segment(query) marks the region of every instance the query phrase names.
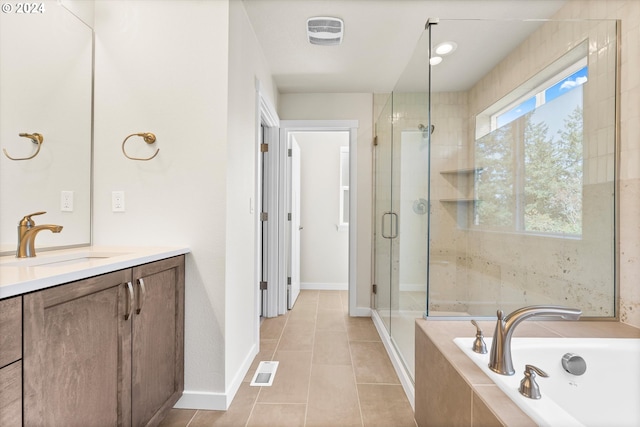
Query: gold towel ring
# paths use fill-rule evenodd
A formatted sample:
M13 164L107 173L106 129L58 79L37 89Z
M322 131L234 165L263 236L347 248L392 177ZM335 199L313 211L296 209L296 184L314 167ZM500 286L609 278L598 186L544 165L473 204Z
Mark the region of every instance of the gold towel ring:
M147 132L145 133L137 133L129 135L124 140L122 144L122 150L124 155L128 158L132 160L147 161L152 159L158 155L159 149L157 149L155 153L149 158L142 158L132 157L127 154L125 150L125 144L128 139L132 136L139 136L143 137L144 142L148 144L152 144L156 142L156 137L153 133Z
M15 158L9 155L5 148L2 149L6 157L14 161L27 160L31 159L38 155L42 145L44 139L42 135L38 133L29 134L25 133L20 133L19 136L28 138L32 140L32 142L38 146L36 152L32 155L28 157L20 158Z

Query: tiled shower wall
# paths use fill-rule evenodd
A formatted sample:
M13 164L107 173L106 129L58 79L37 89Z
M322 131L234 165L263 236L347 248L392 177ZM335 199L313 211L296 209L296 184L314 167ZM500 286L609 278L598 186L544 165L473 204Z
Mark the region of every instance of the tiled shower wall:
M561 19L621 19L621 35L620 136L619 140L621 158L619 171L620 237L619 247L620 303L620 317L623 322L640 327L640 284L637 280L640 275L640 38L640 1L602 1L576 0L568 3L554 18ZM465 108L454 101L469 96L470 112L480 111L512 89L516 83L526 80L531 72L526 66L539 60L557 57L560 50L555 51L542 41L542 32L531 37L528 43L544 47L537 50L540 58L519 56L517 51L501 65L488 82L482 82L466 94L434 94L433 101L434 124L439 113L459 112ZM500 286L501 277L512 275L515 283L523 283L518 275L527 275L525 271L513 265L501 268L485 263L483 271L471 277L461 277L457 268L451 268L452 254L446 251L434 252L434 260L441 256L443 262L432 265L434 274L438 274L442 280L432 282L432 290L443 301L460 301L485 297L491 287L498 287L491 297L502 291L501 297L508 299L514 297L505 293L524 294L525 289L506 290ZM602 178L611 175L613 156L610 148L601 149L604 141L610 140L613 129L600 127L597 121L593 121L592 129L587 126L584 132L591 132L593 142L585 151L589 157L585 164L585 182L591 184L585 191L585 198L597 198L611 190ZM432 167L444 170L465 167L469 151L461 150L454 156L456 147L438 146L438 134L434 133L433 147L440 151L432 160ZM606 291L614 286L609 280L610 275L605 274L600 280L601 289L597 290L573 286L569 290L586 305L597 309L599 302L607 300ZM537 292L557 298L568 283L550 278L537 279ZM461 214L452 206L436 204L437 209L448 209L450 223L434 227L432 237L438 240L438 230L451 230ZM601 28L590 35L595 42L591 47L594 53L605 52L608 41ZM431 174L437 178L433 185L432 199L446 197L448 182L441 176ZM587 276L600 273L597 269L591 270L587 266L576 264L573 269L574 277ZM605 243L611 240L610 236L599 236L602 245L595 245L591 250L611 253L615 249ZM469 279L481 285L482 292L450 285L459 281L468 283ZM512 80L506 79L500 70L516 71ZM590 80L595 83L598 70L596 66L590 73ZM488 239L497 241L486 245L503 246L500 239ZM437 282L449 284L438 291ZM563 36L575 38L576 34L572 32ZM380 103L384 95L373 97ZM497 256L514 257L509 252ZM443 310L461 308L441 306ZM592 64L597 64L597 58L591 57ZM448 241L456 241L449 233ZM599 212L592 212L593 217L597 218ZM552 37L557 38L559 34L556 30ZM537 303L535 295L530 302ZM445 128L436 124L439 131ZM550 252L542 249L541 254ZM481 245L478 250L486 250ZM474 260L466 260L473 265Z
M640 1L573 0L558 12L554 19L621 19L620 66L620 129L619 205L620 210L619 233L620 317L623 322L640 327L640 223ZM589 124L585 119L585 135L592 143L586 149L588 159L585 163L585 180L589 185L585 192L591 191L595 195L607 190L601 186L604 177L611 174L613 159L609 149L602 150L601 141L610 140L613 129L608 128L596 119ZM531 37L526 43L541 47L534 50L534 57L525 58L517 51L504 61L501 69L509 71L508 75L525 80L528 76L527 64L557 55L552 47L559 45L550 43L545 34L552 34L554 41L563 39L567 41L581 35L546 29L547 33L543 29ZM497 79L495 75L478 84L470 93L471 112L479 111L511 89L516 84L504 73ZM603 55L611 55L605 31L601 25L589 33L590 64L597 64ZM596 67L588 74L591 82L595 81L600 99L606 86L598 82L598 77L604 70ZM579 291L587 303L597 302L597 295L584 289ZM603 117L603 112L597 110L584 113ZM607 241L602 237L603 247Z
M489 310L491 301L499 300L506 311L517 308L519 301L529 304L561 304L581 307L586 316L614 316L614 248L613 185L614 181L615 85L616 34L614 21L597 21L563 22L555 21L544 24L515 49L469 91L469 135L474 135L475 116L511 92L583 41L588 40L589 81L584 85L584 144L583 231L580 239L568 239L510 233L469 233L465 248L458 247L456 253L468 255L457 259L458 269L469 275L464 280L472 284L473 300L485 301Z
M619 187L620 219L619 223L620 237L619 247L620 301L620 317L623 322L640 328L640 142L640 2L633 0L626 1L600 0L576 0L568 3L558 14L558 18L621 19L621 27L620 124L620 150Z

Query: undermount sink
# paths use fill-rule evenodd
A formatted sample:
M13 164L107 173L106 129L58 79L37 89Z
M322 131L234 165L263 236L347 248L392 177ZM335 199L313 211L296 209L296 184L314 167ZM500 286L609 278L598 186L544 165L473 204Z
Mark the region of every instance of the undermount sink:
M124 255L127 253L117 252L103 252L81 251L62 254L46 254L30 258L23 258L3 257L0 261L0 267L38 267L43 266L50 267L67 266L75 264L86 263L92 261Z

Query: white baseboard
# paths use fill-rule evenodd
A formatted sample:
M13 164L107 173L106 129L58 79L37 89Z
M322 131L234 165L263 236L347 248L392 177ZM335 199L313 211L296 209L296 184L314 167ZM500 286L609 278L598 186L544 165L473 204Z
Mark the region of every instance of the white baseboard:
M300 288L304 290L341 290L348 291L348 283L324 283L306 282L300 284Z
M221 393L198 391L185 391L174 407L178 409L189 409L212 410L227 410L228 397L226 393Z
M415 387L409 374L404 367L400 357L391 341L390 337L381 319L375 310L371 310L371 316L374 324L389 356L405 392L406 395L415 413Z
M350 313L350 316L355 317L371 317L371 312L372 312L371 308L365 307L356 307L354 313Z
M258 353L258 345L254 344L245 358L242 364L224 393L217 392L195 391L184 391L182 396L173 408L181 409L221 410L227 410L241 385L255 357Z

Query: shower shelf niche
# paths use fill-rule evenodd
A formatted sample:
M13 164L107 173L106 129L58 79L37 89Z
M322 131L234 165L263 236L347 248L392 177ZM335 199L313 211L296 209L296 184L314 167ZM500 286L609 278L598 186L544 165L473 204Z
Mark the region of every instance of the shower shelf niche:
M440 174L444 176L454 176L455 178L451 184L458 189L460 193L468 193L471 188L474 196L468 197L451 197L439 199L440 202L447 203L475 203L481 201L475 197L476 190L475 185L476 176L483 171L484 167L475 167L471 168L464 168L440 171ZM473 181L469 180L472 176Z
M474 168L465 168L449 170L441 171L440 174L445 175L462 175L473 174L481 172L485 168L481 167L476 167Z

